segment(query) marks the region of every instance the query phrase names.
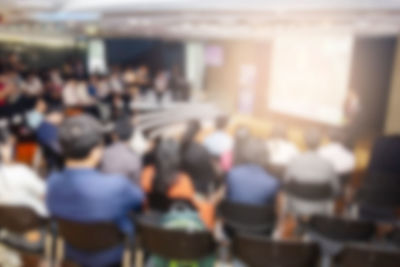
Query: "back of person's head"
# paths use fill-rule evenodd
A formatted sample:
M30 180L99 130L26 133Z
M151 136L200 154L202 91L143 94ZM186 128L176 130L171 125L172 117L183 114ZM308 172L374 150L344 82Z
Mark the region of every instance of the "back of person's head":
M213 164L213 157L203 145L198 143L192 143L182 151L182 170L189 174L195 186L196 192L207 195L213 191L218 178L216 170Z
M241 165L246 165L250 164L253 165L257 165L261 167L265 167L265 166L268 161L268 152L265 146L261 140L255 138L251 136L243 140L239 149L235 150L234 159L234 163L236 166Z
M41 114L45 114L47 110L47 105L44 99L40 98L36 100L34 109L38 112L43 113Z
M64 112L63 107L59 106L55 105L57 106L53 106L45 107L45 113L46 121L54 125L59 125L63 122L64 118Z
M309 128L305 133L305 140L308 150L315 150L320 146L321 142L321 133L318 129L314 128Z
M215 124L215 128L219 130L225 130L228 125L229 121L229 117L227 116L220 116L216 118Z
M329 132L329 137L331 141L331 142L340 143L344 145L346 145L347 142L345 133L340 129L334 129Z
M249 129L247 127L241 126L237 129L236 130L234 136L234 147L233 151L234 157L236 157L235 155L238 155L242 149L242 147L245 145L245 141L251 137L251 133Z
M97 120L92 117L88 115L81 115L77 116L71 117L65 120L60 127L59 132L59 139L61 147L65 157L68 159L77 160L84 160L89 157L94 149L99 147L102 145L103 137L103 132L102 128L100 124Z
M281 123L276 123L273 128L271 134L271 138L287 139L287 126L285 124Z
M156 147L155 156L155 162L156 174L154 179L153 188L157 192L165 193L175 180L176 176L180 169L181 162L180 151L179 143L172 139L164 139L160 140Z
M124 117L123 117L117 120L116 125L115 123L114 133L118 140L121 141L125 142L130 140L133 134L134 130L133 124L131 120L128 116Z
M196 120L193 120L188 123L186 131L184 134L182 138L182 147L183 149L188 145L194 141L194 140L201 128L201 126L200 122Z

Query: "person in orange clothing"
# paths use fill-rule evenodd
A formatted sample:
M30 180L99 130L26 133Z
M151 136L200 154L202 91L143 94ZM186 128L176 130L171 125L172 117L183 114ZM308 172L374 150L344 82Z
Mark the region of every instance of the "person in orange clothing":
M142 171L141 180L141 188L147 193L156 191L157 192L163 194L172 199L185 199L191 202L197 209L199 213L199 216L207 227L207 228L212 229L214 224L215 201L211 200L196 193L196 191L189 176L181 170L180 146L177 142L171 139L162 140L156 148L155 159L155 165L148 166Z

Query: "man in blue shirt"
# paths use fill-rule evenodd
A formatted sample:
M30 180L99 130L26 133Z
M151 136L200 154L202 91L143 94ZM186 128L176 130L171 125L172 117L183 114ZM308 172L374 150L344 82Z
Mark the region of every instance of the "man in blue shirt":
M145 196L139 187L135 186L124 176L103 174L94 169L102 157L102 132L101 125L91 116L83 115L66 119L59 129L59 139L62 150L66 158L66 167L64 171L52 174L49 178L48 183L47 205L52 216L70 221L86 223L107 222L114 221L122 231L129 234L134 234L134 227L128 216L130 211L140 208ZM85 253L77 250L67 244L66 257L84 266L91 266L95 267L108 266L118 263L121 259L123 248L121 246L97 253Z
M227 198L229 201L246 204L258 205L273 204L279 189L279 184L278 180L268 173L264 168L268 155L266 149L261 142L250 137L248 140L244 140L240 150L235 150L235 166L227 173Z

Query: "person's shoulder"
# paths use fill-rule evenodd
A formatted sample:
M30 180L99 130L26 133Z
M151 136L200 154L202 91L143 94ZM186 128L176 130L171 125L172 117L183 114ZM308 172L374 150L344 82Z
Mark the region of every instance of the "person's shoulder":
M16 173L17 173L23 177L20 178L29 178L33 176L36 176L36 174L33 169L32 169L26 165L18 163L17 163L15 164L14 164L7 166L8 171L10 171Z

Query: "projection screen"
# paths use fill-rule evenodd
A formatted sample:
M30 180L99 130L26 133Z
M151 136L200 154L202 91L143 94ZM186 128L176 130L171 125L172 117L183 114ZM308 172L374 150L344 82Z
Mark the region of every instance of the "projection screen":
M274 40L272 54L272 70L267 101L270 110L292 116L333 125L341 125L344 121L344 110L343 106L347 95L352 52L353 40L351 36L343 35L323 36L325 35L308 35L302 36L284 35L278 37Z

